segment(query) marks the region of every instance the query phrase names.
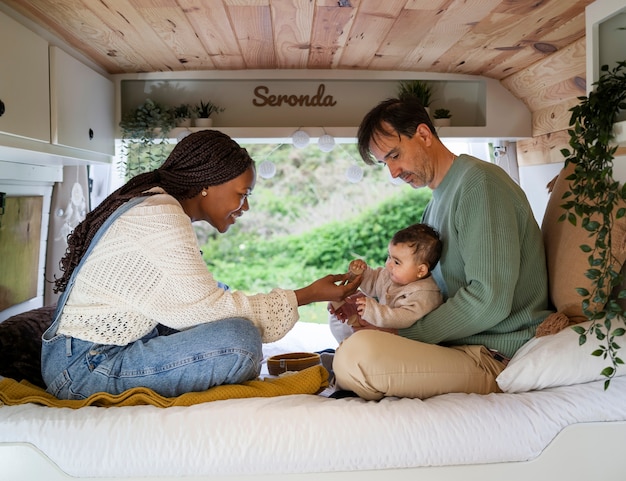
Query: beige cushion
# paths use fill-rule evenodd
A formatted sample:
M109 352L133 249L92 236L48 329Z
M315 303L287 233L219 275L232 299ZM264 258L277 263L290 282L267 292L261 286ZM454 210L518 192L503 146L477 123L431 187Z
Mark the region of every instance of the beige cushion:
M573 171L574 167L571 163L567 168L562 170L556 180L545 211L542 227L546 253L549 282L549 290L550 298L557 311L561 312L569 317L571 321L578 323L588 320L582 311L582 298L575 289L583 287L591 291L593 282L584 275L589 268L588 255L580 249L581 244L593 245L593 241L586 230L581 227L580 218L577 218L577 227L566 220L559 223L559 218L565 211L561 206L564 202L563 195L569 188L569 182L565 178ZM626 217L615 220L612 233L612 246L615 259L614 271L620 272L626 258ZM597 309L602 309L604 305L596 305Z

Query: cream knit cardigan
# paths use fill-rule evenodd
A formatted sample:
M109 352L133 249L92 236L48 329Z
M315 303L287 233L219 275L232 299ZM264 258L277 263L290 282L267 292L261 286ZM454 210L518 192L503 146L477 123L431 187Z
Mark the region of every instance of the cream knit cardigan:
M264 343L281 339L293 326L298 319L297 299L293 290L273 289L270 293L247 296L241 292L226 291L219 286L203 261L192 224L177 200L163 193L148 197L116 219L97 244L79 271L62 313L58 333L101 344L125 345L146 335L159 323L178 330L182 330L198 324L233 317L248 318L258 327Z

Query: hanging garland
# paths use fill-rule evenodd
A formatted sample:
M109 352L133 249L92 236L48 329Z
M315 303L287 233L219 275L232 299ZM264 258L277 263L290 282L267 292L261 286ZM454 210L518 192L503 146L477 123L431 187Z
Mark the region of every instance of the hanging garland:
M622 283L622 275L614 269L611 233L615 220L624 217L626 209L618 206L626 199L626 185L622 186L613 177L613 160L618 146L612 143L614 138L613 129L621 109L626 111L626 61L621 61L611 70L607 65L602 66L599 80L593 84L596 88L586 97L579 97L581 103L571 109L569 144L572 150L564 149L560 151L566 159L564 165L575 164L574 172L566 178L570 183L570 190L563 195L565 202L562 206L566 211L559 220L567 220L575 226L579 218L583 228L588 231L590 239L595 239L595 244L579 246L588 256L589 268L584 275L592 281L592 289L578 288L577 292L581 295L583 312L593 322L588 329L578 326L572 327L579 335L579 344L585 344L588 335L594 334L603 344L591 354L607 359L610 363L601 373L607 378L604 385L607 389L619 366L625 363L618 355L620 346L616 341L626 333L624 326L624 310L617 299L626 299L626 290L622 290L615 298L611 296L613 289ZM598 305L606 307L597 310Z

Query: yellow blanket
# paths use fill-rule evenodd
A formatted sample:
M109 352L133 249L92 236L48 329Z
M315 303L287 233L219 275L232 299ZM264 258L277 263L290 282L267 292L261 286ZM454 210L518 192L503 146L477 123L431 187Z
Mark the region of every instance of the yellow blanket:
M159 407L184 406L213 401L237 398L268 397L295 394L316 394L328 386L328 373L320 364L295 373L281 377L250 381L236 385L224 385L211 388L206 391L186 393L174 398L164 397L147 388L136 388L128 390L118 395L112 395L104 392L94 394L85 400L60 400L51 395L44 390L25 381L19 382L13 379L7 378L0 379L0 404L11 405L34 403L52 407L59 407L78 408L86 406L114 407L144 405L153 405Z

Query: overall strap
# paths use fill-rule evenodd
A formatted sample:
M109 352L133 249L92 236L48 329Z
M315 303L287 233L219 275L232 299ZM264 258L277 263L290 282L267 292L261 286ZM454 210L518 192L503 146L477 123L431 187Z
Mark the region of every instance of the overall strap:
M140 196L131 199L120 206L109 216L95 234L88 248L78 264L74 269L66 287L64 291L59 298L53 319L53 323L49 329L44 333L44 339L49 339L55 335L59 319L74 283L78 272L100 239L116 219L131 208L145 200L146 196Z

